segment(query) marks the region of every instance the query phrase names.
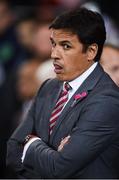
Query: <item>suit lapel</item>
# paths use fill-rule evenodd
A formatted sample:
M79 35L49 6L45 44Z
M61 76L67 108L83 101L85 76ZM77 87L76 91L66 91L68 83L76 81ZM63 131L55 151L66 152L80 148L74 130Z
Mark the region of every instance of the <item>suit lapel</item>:
M96 85L100 79L104 72L101 66L99 65L97 65L97 66L94 70L87 78L83 83L78 89L69 101L63 110L57 121L55 126L51 135L50 141L51 143L53 139L57 132L57 131L61 124L64 119L68 113L69 112L72 110L73 110L74 106L75 106L88 96L89 92L92 91L92 90ZM80 94L84 93L82 92L86 92L87 94L86 96L79 99L74 103L75 99L74 100L75 95Z

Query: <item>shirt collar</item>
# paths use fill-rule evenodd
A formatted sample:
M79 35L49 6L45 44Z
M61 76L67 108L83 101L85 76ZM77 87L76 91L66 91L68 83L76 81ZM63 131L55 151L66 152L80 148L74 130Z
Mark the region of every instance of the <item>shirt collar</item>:
M72 81L69 82L69 84L72 88L72 89L76 91L81 85L85 80L92 72L96 67L98 63L99 62L95 62L93 65L92 64L90 68L89 68L82 74Z

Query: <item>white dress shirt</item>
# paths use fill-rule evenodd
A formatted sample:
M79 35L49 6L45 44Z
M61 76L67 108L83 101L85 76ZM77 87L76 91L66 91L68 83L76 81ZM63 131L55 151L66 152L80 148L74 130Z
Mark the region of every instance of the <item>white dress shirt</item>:
M98 62L95 62L93 65L82 74L72 81L68 82L72 89L68 91L68 100L65 104L63 108L64 108L70 99L77 90L85 80L92 72L95 68L97 66Z
M98 63L96 61L93 65L82 74L78 77L72 81L68 82L69 84L72 88L73 89L69 90L68 95L68 100L65 104L63 108L65 107L67 103L73 95L85 80L91 73L95 68L96 67ZM28 142L24 147L23 154L21 160L22 158L22 161L23 163L27 150L31 144L32 143L37 140L41 140L42 139L38 137L35 137L31 138Z

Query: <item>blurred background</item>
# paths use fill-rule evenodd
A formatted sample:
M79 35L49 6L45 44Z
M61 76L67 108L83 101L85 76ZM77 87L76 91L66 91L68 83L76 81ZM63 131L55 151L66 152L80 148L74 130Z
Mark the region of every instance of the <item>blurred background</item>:
M43 0L0 0L0 178L13 178L13 174L7 169L5 165L6 151L6 145L7 141L20 122L24 120L30 107L32 103L33 98L41 85L46 79L55 77L52 64L52 60L50 58L50 51L51 47L49 39L50 34L50 30L48 28L52 20L58 15L62 12L66 10L71 9L82 6L101 13L104 18L107 32L107 37L106 44L110 44L115 47L117 47L119 58L119 13L118 9L119 5L119 1L109 0Z

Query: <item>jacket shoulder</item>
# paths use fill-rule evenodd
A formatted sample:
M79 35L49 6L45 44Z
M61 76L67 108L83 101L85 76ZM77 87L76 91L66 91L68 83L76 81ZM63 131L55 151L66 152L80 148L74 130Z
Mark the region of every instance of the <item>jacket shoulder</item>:
M43 83L40 87L37 93L38 96L46 93L50 91L52 92L54 89L60 87L60 86L62 83L62 82L55 78L56 79L49 79L44 82Z

